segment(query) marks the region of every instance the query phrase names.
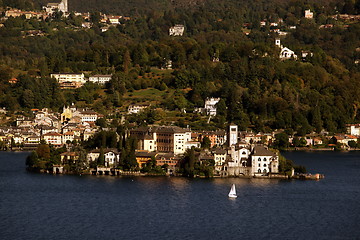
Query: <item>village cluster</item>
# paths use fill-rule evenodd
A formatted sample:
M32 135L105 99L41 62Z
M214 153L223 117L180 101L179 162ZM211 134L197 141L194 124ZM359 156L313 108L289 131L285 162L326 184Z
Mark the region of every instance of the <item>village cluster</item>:
M139 168L155 158L157 166L167 165L169 174L176 172L182 158L189 148L203 149L195 154L198 162L213 162L215 170L214 174L220 176L257 176L277 174L279 170L279 158L278 154L268 149L276 140L276 134L282 131L275 131L271 133L258 133L239 131L237 125L231 124L227 130L197 132L187 128L182 128L175 126L153 126L132 128L127 131L126 136L137 139L137 146L135 154ZM61 154L61 165L54 165L54 172L63 173L64 167L69 161L74 162L79 159L79 153L70 151L69 146L87 140L103 129L96 125L96 120L105 117L90 109L79 109L74 106L64 107L62 113L56 113L46 109L33 109L33 117L20 116L16 120L16 126L0 128L0 139L2 150L34 150L41 144L46 143L56 148L65 147L69 150ZM356 142L360 134L360 124L348 124L348 134L339 134L334 136L308 135L302 140L306 141L305 146L312 147L323 144L323 139L333 138L343 147L348 148L350 141ZM104 149L105 165L94 170L98 174L110 174L112 169L116 167L119 161L120 153L117 149ZM215 98L206 99L205 105L201 112L208 115L216 115L216 103L221 99ZM96 161L100 154L100 149L94 149L86 154L88 163ZM128 114L137 114L147 106L139 106L131 105L128 109ZM207 137L209 147L203 148L202 144ZM293 141L294 137L289 137L289 143ZM104 129L112 131L114 129Z

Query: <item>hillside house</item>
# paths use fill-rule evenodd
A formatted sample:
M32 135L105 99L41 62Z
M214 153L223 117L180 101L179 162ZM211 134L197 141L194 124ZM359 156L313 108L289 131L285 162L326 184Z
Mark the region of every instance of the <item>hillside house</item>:
M111 80L112 76L113 75L96 75L89 77L89 81L100 85L104 85Z
M178 24L176 24L176 25L170 28L169 31L169 35L172 36L183 36L183 34L185 29L184 25Z
M212 116L216 116L216 105L220 100L220 98L208 98L205 100L205 104L204 109L206 114Z
M313 17L313 11L312 13L310 9L306 9L308 10L305 10L304 15L304 17L308 19L312 19Z
M60 88L65 89L79 88L79 87L83 86L86 82L85 77L83 73L54 73L50 74L50 77L55 78L58 82L60 86Z
M145 109L149 107L151 105L147 104L131 104L130 106L129 104L128 110L128 114L136 114Z
M68 13L68 0L63 0L59 3L49 3L45 6L43 6L43 10L44 10L49 14L51 14L55 12L56 11L60 11L64 13Z

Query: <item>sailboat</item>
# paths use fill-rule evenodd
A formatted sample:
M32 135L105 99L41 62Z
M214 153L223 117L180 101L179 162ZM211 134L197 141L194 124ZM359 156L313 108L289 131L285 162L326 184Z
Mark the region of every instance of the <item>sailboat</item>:
M229 198L237 198L235 184L233 184L228 195Z

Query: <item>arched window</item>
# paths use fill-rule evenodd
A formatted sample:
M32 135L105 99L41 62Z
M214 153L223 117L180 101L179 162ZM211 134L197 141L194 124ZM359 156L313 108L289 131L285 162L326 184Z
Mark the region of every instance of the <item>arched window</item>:
M266 157L265 159L264 157L263 161L267 161Z
M267 164L262 165L265 167L267 167Z
M261 167L261 164L259 162L258 166Z
M246 152L244 151L241 153L244 155L246 155Z
M264 168L263 173L267 173L267 170L265 169Z
M258 161L261 161L261 158L259 156Z
M261 173L261 169L258 169L258 173Z

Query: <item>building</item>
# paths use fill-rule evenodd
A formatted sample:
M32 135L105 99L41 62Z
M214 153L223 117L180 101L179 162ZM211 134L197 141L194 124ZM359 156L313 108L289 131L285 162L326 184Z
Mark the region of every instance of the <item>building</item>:
M156 158L157 153L153 152L150 152L142 150L136 150L135 152L136 160L138 164L138 166L142 168L143 167L150 161L154 158Z
M313 11L312 13L310 9L306 10L305 9L304 17L308 19L312 19L313 17Z
M117 149L108 148L103 150L104 156L104 161L105 167L109 168L111 167L115 167L119 161L120 154L119 153L117 150ZM87 160L89 163L92 162L97 161L100 155L101 151L100 149L94 149L87 154Z
M176 24L176 25L170 28L169 31L169 35L172 36L183 36L183 34L185 29L184 25L178 24Z
M134 113L136 114L145 109L149 107L151 105L147 104L131 104L133 105L129 105L128 110L128 114L134 114Z
M233 124L232 123L229 127L229 146L231 146L238 143L238 129L237 125Z
M286 47L283 47L281 44L280 39L276 38L278 39L275 39L275 45L280 48L280 52L279 56L280 60L297 59L297 56L294 51L293 51Z
M207 98L205 101L205 107L204 107L206 114L212 116L216 116L216 105L220 100L220 98Z
M43 135L42 136L43 140L48 144L54 145L54 146L58 147L62 146L62 134L55 132L49 132Z
M123 17L121 16L110 16L107 18L109 23L112 24L116 25L119 24L120 24L120 19Z
M252 151L251 156L252 171L253 175L266 175L269 173L278 173L278 170L279 162L277 154L267 149L264 146L260 145L256 145Z
M58 82L60 86L60 88L65 89L78 88L84 85L86 82L85 78L83 73L54 73L50 75L50 77L55 78Z
M95 83L102 85L104 85L111 80L112 76L113 75L95 75L90 77L89 76L89 81Z
M347 129L347 133L354 136L360 136L360 124L348 124L346 125Z
M191 131L189 130L174 126L161 126L159 127L141 127L134 129L130 130L130 136L136 138L138 142L137 150L150 151L155 151L169 153L173 153L176 155L184 154L191 141Z
M68 13L68 0L63 0L59 3L49 3L45 6L43 6L43 11L44 9L47 13L51 14L56 11L60 11L64 13Z
M162 152L171 152L177 155L185 153L186 148L185 147L185 143L191 140L191 131L189 130L174 126L171 126L167 127L160 127L156 128L155 132L156 134L156 139L157 151Z
M227 151L223 149L215 149L213 152L215 164L215 168L217 166L223 166L223 163L224 165L227 158Z
M61 153L60 156L61 163L64 164L75 163L79 158L80 157L78 153L76 152L63 152L65 153Z

